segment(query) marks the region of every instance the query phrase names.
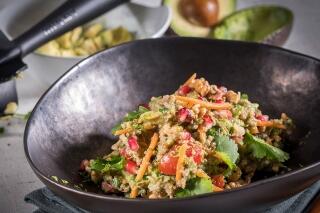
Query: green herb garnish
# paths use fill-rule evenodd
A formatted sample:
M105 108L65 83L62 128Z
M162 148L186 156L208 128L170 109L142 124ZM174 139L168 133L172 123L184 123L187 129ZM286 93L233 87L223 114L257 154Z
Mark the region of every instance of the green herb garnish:
M120 156L112 156L109 160L103 159L100 158L93 161L90 164L91 169L99 172L106 173L110 171L119 171L123 169L124 165L124 158Z
M51 176L51 179L55 181L55 182L59 182L59 178L56 176Z
M216 147L216 154L218 154L222 161L223 161L227 164L230 169L234 169L236 166L235 162L236 162L239 156L238 149L238 147L233 140L232 140L227 136L221 135L219 135L215 137Z
M244 138L244 142L247 144L253 155L255 157L259 159L266 158L270 160L278 161L279 162L283 162L289 159L289 154L276 147L273 146L265 142L264 140L257 137L247 132Z
M188 180L185 188L183 189L178 189L175 195L177 197L183 198L181 197L187 197L201 194L208 193L213 191L213 186L211 180L206 178L194 178L189 180Z
M111 131L112 134L115 134L115 132L121 129L122 129L121 124L118 124L112 128Z
M150 110L142 106L138 106L140 107L136 110L128 113L124 119L124 121L131 121L135 119L138 119L140 116L142 114L149 111Z

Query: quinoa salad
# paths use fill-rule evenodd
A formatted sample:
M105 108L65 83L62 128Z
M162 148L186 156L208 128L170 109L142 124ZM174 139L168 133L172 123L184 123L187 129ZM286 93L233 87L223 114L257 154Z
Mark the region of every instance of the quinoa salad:
M289 159L289 154L283 150L286 137L291 134L293 127L292 121L284 112L279 119L270 119L268 115L262 113L257 103L252 103L246 94L229 90L223 86L211 85L203 78L197 78L195 73L173 94L150 98L150 103L141 105L134 111L129 113L124 117L123 121L112 129L112 134L118 137L118 141L112 145L112 152L92 160L84 159L79 166L81 174L100 187L106 193L120 194L129 198L135 198L139 197L153 199L185 197L214 192L219 192L243 186L250 183L257 172L264 171L277 175L286 167L282 164Z

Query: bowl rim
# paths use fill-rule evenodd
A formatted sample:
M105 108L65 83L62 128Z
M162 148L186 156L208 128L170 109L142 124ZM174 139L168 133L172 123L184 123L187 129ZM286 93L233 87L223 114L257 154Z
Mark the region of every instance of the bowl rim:
M259 186L268 184L274 181L283 180L293 175L302 173L317 167L320 169L320 161L311 164L298 169L295 169L287 173L256 181L241 187L219 192L213 192L182 198L148 199L144 198L134 199L117 196L118 197L113 196L82 191L76 189L57 182L48 177L37 168L32 161L28 148L28 137L32 119L36 111L48 95L54 91L53 88L56 87L63 82L63 80L67 78L78 70L77 68L84 64L88 63L92 60L103 54L132 46L138 43L142 43L156 41L170 41L181 40L201 42L218 43L223 43L247 45L266 48L284 52L315 61L320 64L320 59L280 47L271 45L251 42L228 40L221 40L204 38L188 37L162 37L155 39L147 39L137 40L119 45L96 53L82 60L71 67L50 86L38 101L34 107L26 124L23 139L25 155L30 166L41 181L48 185L44 182L48 182L61 190L63 190L90 198L95 198L121 202L147 202L151 203L156 202L174 202L187 201L202 198L220 196L234 192L240 192L249 189L255 188Z
M167 15L163 24L159 27L157 31L156 31L148 37L135 39L132 41L140 40L144 39L157 38L161 37L166 32L170 25L172 17L172 10L166 5L162 5L156 8L150 8L153 9L162 9L166 11L166 13L163 12L163 14L167 14ZM61 59L70 60L79 60L84 59L90 56L105 50L109 49L111 48L107 48L102 50L96 52L96 53L90 55L80 56L71 56L73 57L67 56L53 56L40 53L36 52L36 50L30 53L30 55L35 55L42 58L51 58L57 60ZM129 42L125 42L121 44L124 44Z

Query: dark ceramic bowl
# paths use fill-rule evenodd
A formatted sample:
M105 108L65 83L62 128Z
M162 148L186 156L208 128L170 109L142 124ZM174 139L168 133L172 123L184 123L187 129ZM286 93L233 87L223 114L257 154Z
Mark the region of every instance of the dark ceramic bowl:
M33 170L45 185L62 198L82 208L97 212L232 212L247 212L260 210L281 201L299 192L309 186L320 178L320 124L320 60L275 47L252 43L190 38L162 38L160 39L136 41L101 52L84 60L75 66L55 83L44 95L35 108L27 124L24 141L26 156ZM91 186L84 185L85 190L79 190L73 186L82 182L77 172L81 159L95 157L108 151L115 139L110 132L111 128L121 120L125 113L132 110L138 105L147 101L150 97L171 93L194 72L210 81L210 82L247 93L253 101L260 102L263 111L272 116L279 116L281 112L285 112L296 121L298 128L293 140L301 142L292 148L291 160L287 163L294 170L283 175L257 181L244 187L219 193L211 193L183 199L162 200L128 199L123 197L104 195ZM66 185L52 181L51 176L56 176L70 183Z

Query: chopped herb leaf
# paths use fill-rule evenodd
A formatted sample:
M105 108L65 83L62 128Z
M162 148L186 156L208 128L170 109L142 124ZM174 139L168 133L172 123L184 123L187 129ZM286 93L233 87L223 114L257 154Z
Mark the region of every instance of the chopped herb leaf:
M188 181L185 188L186 189L178 189L175 195L177 196L175 197L187 197L201 194L208 193L213 191L213 186L211 180L206 178L194 178L189 180Z
M118 124L111 129L112 134L113 134L117 131L121 129L122 129L121 124Z
M0 134L3 134L5 132L5 128L4 127L0 127Z
M219 158L221 160L226 164L228 165L229 169L233 170L234 168L235 170L236 166L235 164L231 159L228 154L227 154L223 152L216 151L215 153Z
M102 159L97 159L91 162L90 166L92 170L98 171L99 172L106 173L110 171L119 171L123 169L124 159L123 157L119 156L112 156L110 160Z
M51 176L51 179L57 182L59 182L59 180L57 176Z
M62 183L64 184L68 184L69 182L67 180L61 179Z
M140 115L150 110L142 106L139 106L138 110L133 111L128 113L124 119L124 121L131 121L140 117Z
M257 159L265 158L276 161L281 162L283 162L289 159L289 154L276 147L273 146L265 142L264 140L257 137L247 132L244 137L244 141L248 146L252 153L254 157L259 158Z
M237 160L239 156L238 149L238 147L234 141L232 140L227 136L221 135L219 135L215 137L216 147L216 152L221 159L223 161L227 164L230 169L234 169L236 167L235 163Z

